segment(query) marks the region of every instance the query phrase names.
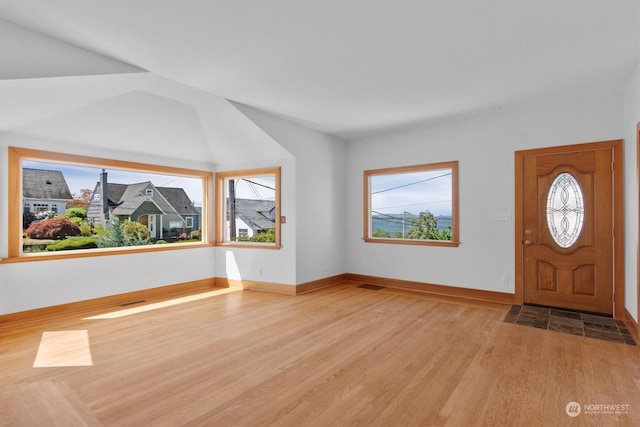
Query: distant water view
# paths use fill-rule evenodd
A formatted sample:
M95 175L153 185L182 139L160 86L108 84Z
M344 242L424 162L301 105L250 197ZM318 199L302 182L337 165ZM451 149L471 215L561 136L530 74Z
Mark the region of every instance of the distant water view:
M403 214L391 214L387 215L372 215L372 232L379 229L388 232L392 235L396 233L402 233L403 229L403 220L404 222L405 233L411 228L411 220L418 217L416 215L406 214L406 218ZM449 216L437 216L437 221L438 229L443 230L451 227L452 218Z

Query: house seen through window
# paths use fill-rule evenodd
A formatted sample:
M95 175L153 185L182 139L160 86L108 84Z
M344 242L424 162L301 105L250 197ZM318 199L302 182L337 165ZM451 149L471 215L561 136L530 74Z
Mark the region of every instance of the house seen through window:
M47 153L31 150L11 149L10 162L15 162L13 170L19 171L19 176L11 178L20 180L21 194L13 196L22 200L22 216L18 225L21 238L14 238L13 243L19 242L19 248L10 248L13 256L43 252L63 252L81 249L85 250L120 247L137 246L141 247L161 244L206 243L203 233L203 226L206 182L211 173L129 163L125 166L138 166L139 169L121 167L125 162L83 158L81 163L72 155L61 155L62 161L49 161Z
M267 168L252 170L216 173L216 188L218 196L217 227L217 243L222 244L254 245L272 247L279 247L280 243L279 198L280 168Z

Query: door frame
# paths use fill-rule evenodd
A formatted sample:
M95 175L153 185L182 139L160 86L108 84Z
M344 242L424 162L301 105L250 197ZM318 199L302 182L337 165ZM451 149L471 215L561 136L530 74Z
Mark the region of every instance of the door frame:
M624 240L623 181L623 139L597 142L515 151L515 236L514 240L515 248L515 288L514 303L523 305L524 285L523 275L524 255L522 236L524 235L523 199L524 173L524 158L533 156L605 149L611 149L613 161L613 204L614 238L613 251L614 255L613 264L613 285L614 299L613 316L617 319L623 319L625 310L624 303L624 283L625 279L624 264Z

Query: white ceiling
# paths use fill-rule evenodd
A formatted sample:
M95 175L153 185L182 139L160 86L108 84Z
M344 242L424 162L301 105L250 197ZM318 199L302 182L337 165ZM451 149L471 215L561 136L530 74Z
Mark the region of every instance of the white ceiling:
M75 74L93 74L147 70L159 76L232 100L268 111L347 140L420 122L497 108L539 97L622 91L638 60L640 15L638 0L187 0L177 1L163 0L0 0L0 18L115 60L104 64L97 59ZM14 79L65 75L54 58L47 58L45 50L32 61L25 59L25 42L12 43L5 38L0 43L5 68L0 63L0 77Z

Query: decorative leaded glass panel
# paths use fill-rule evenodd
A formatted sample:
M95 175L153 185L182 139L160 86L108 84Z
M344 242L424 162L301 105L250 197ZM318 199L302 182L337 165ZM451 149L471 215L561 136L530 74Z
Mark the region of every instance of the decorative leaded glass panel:
M569 248L577 241L583 229L585 212L583 192L575 177L568 173L561 173L554 180L550 187L547 199L547 221L550 232L555 242L562 248Z

